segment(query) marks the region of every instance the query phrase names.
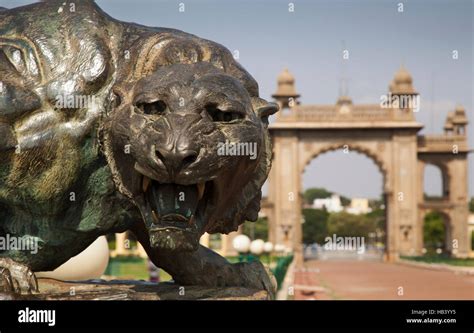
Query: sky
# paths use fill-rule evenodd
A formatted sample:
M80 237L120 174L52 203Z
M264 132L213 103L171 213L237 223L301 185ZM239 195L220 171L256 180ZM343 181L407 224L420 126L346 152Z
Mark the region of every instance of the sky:
M474 6L472 0L344 0L283 1L279 0L172 0L97 0L98 4L113 17L121 20L153 26L176 28L222 44L239 56L238 60L259 82L261 96L269 100L276 87L276 77L286 66L296 77L296 89L301 95L301 104L334 104L338 96L343 76L347 82L348 92L354 103L379 103L380 95L387 93L387 86L402 63L412 74L415 88L421 95L421 109L415 117L426 126L421 133L441 133L446 114L458 104L465 106L470 121L468 132L470 146L474 148L473 47L473 26ZM303 187L323 187L351 197L379 198L382 190L382 176L373 162L363 155L355 153L328 152L316 158L306 169L303 179ZM426 192L436 194L441 186L439 172L435 167L426 170ZM474 195L474 154L470 154L469 184L470 196ZM0 5L9 8L33 2L16 0L0 0ZM342 63L342 52L346 48L349 52L349 59ZM458 51L458 59L452 59L453 49ZM403 12L399 12L399 3L403 3ZM180 13L180 3L184 4L184 11ZM293 3L294 12L289 10Z

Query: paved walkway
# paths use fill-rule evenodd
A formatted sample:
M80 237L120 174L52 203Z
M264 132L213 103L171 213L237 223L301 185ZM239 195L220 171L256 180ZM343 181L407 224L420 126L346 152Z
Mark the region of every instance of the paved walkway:
M445 299L465 299L474 300L474 276L444 271L439 271L390 263L367 261L352 261L332 260L324 261L312 260L305 263L305 268L295 273L295 292L294 299L348 299L365 300L369 299L392 300L422 300Z

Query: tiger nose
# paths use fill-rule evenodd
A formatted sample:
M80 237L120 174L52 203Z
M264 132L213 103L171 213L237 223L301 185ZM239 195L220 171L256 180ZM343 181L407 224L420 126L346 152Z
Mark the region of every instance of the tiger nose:
M157 148L155 152L157 157L165 166L168 172L172 176L177 174L181 171L184 170L197 161L199 154L197 150L191 149L174 149L170 150L163 148Z

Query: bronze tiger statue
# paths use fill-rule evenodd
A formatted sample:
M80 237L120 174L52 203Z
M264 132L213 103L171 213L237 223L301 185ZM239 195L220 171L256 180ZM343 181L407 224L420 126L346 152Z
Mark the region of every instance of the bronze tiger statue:
M34 272L53 270L85 249L99 236L129 230L134 233L155 265L169 272L177 284L185 285L222 286L242 286L274 292L274 286L261 262L232 264L211 250L198 244L202 233L230 233L245 221L256 221L260 206L261 188L269 172L271 161L271 145L268 130L268 117L278 111L278 106L259 98L258 84L236 61L226 47L178 30L148 27L116 20L107 15L92 0L74 2L74 12L68 2L51 0L16 8L0 10L0 237L14 237L37 245L37 252L7 249L0 250L0 290L4 292L29 293L38 291ZM256 157L219 155L218 146L225 142L248 142L256 145Z

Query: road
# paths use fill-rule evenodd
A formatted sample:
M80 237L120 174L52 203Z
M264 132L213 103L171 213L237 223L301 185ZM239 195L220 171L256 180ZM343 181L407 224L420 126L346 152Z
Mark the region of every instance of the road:
M363 300L379 299L384 300L408 300L463 299L474 300L474 275L459 274L446 271L440 271L377 261L317 260L305 261L305 267L295 273L294 299L319 299L326 300L330 299Z

